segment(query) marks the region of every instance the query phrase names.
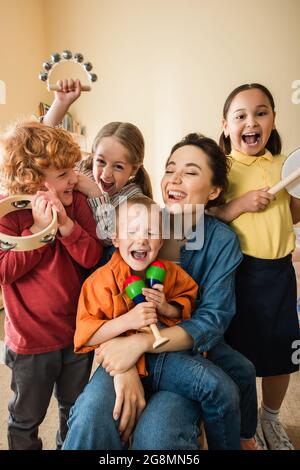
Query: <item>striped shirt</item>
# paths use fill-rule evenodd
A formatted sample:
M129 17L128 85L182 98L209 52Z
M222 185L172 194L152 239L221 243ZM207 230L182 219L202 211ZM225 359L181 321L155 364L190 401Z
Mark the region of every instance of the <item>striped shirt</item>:
M128 199L138 195L142 196L143 193L139 185L133 182L126 184L121 190L110 197L106 194L106 198L100 197L88 198L88 203L92 210L94 219L97 225L97 233L99 238L103 241L103 245L107 246L112 244L111 238L107 234L112 231L112 218L108 209L108 204L116 208L119 204L121 200ZM86 168L86 160L82 160L76 164L76 171L89 177L93 182L94 180L92 169Z

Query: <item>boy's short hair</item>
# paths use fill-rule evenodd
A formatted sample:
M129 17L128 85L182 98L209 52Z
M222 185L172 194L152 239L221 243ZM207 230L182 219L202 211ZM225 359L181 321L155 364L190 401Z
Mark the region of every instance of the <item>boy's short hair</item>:
M62 129L52 128L36 122L17 123L5 134L0 137L0 173L1 189L5 190L8 194L33 194L38 191L42 185L44 179L43 170L50 168L61 169L72 168L81 158L81 153L78 144L74 142L73 138L70 133Z
M162 212L160 206L152 199L147 196L143 195L137 195L133 197L120 202L120 203L116 208L116 225L117 231L118 233L119 223L119 216L120 210L127 205L128 210L131 206L137 205L144 206L147 210L149 214L152 211L154 207L157 209L157 214L159 218L159 226L160 234L161 236L162 226Z
M158 205L153 199L148 197L149 196L141 195L137 195L130 198L122 200L118 206L116 208L116 213L118 217L119 210L125 205L126 202L128 208L129 207L135 204L140 204L144 205L147 209L151 209L153 205L157 206Z

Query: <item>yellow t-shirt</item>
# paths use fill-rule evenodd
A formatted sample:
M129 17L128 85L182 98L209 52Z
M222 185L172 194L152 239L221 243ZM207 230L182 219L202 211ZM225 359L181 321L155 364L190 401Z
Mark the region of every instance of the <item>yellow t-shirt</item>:
M232 227L238 235L240 241L242 252L247 255L264 259L278 259L283 257L292 252L295 247L295 238L290 207L290 197L286 190L281 190L276 196L276 200L271 203L265 211L252 213L248 212L241 215L230 223ZM226 197L227 202L241 196L249 191L266 187L270 187L280 181L281 177L281 170L286 157L282 155L276 155L275 157L266 149L264 156L256 157L249 156L234 150L230 153L231 167L229 175L229 187Z

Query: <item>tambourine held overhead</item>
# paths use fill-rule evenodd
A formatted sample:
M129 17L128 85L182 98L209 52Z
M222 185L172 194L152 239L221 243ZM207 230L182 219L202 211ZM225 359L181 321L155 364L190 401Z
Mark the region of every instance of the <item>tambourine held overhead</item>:
M281 175L282 180L268 190L269 193L274 195L284 188L293 197L300 199L300 148L295 150L288 156L283 165Z
M28 251L36 249L54 241L58 227L56 210L52 207L52 220L49 225L39 232L28 236L13 236L2 233L0 233L0 250L7 251ZM24 194L25 195L15 195L0 200L0 219L9 213L24 209L31 209L31 203L33 196Z
M64 62L73 62L79 64L84 70L87 76L88 81L92 83L96 82L98 78L96 74L90 72L93 68L92 63L88 61L84 63L84 56L78 52L73 55L70 50L64 50L61 54L56 52L52 54L50 60L46 60L43 64L43 71L39 75L39 79L47 83L47 89L50 91L61 91L57 84L50 84L50 77L54 69L60 64ZM81 91L91 91L91 86L89 85L81 85Z

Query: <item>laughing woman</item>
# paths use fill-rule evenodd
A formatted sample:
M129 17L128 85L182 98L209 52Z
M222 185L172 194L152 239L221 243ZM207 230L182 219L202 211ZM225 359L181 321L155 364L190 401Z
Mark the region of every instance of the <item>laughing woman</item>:
M200 292L192 318L184 321L178 325L165 329L163 334L171 340L156 350L152 349L153 337L145 333L112 339L101 345L97 351L97 359L100 365L73 408L69 422L69 430L63 449L122 449L127 446L128 437L132 434L131 449L185 449L199 449L199 422L203 417L209 449L223 449L256 448L254 436L256 428L257 410L254 365L224 343L223 336L235 312L234 273L242 258L236 236L230 228L212 217L203 215L197 220L196 208L200 205L207 207L222 203L222 194L227 184L227 162L224 154L214 141L197 134L190 134L174 146L168 159L161 186L164 200L171 217L171 237L164 242L160 257L180 264L198 283ZM156 360L158 352L161 359L156 361L155 370L158 391L147 389L147 378L140 380L135 365L138 359L145 353L148 362ZM195 240L175 239L176 213L187 208L194 209L189 234L194 233ZM187 398L182 391L184 380L189 387L196 389L199 402ZM172 393L168 388L170 374L178 376L178 394ZM186 355L187 370L177 370L178 356ZM203 230L203 244L198 244L201 226ZM145 289L146 299L151 294ZM114 376L113 384L110 375Z

